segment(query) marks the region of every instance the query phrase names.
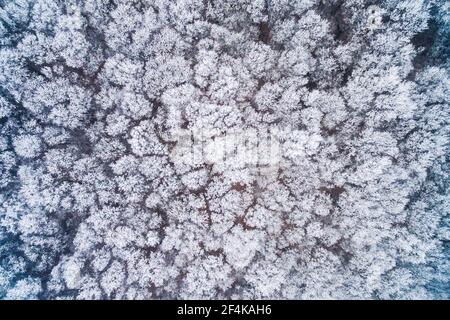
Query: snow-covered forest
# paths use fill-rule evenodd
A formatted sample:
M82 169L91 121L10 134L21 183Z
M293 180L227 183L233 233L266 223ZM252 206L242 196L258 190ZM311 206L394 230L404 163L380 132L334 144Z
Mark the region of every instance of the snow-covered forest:
M449 102L449 1L442 0L71 0L0 0L0 299L450 299Z

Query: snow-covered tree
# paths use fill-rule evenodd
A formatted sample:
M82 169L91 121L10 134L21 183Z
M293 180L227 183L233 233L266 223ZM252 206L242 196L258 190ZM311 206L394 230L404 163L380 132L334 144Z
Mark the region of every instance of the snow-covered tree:
M60 299L264 298L289 299L448 299L449 263L449 109L448 2L441 0L322 1L310 0L236 0L206 1L196 0L120 1L0 0L0 299Z

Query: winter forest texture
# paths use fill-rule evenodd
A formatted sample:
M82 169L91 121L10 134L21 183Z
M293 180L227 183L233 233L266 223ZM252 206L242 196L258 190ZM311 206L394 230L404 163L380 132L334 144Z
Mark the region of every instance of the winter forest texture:
M7 299L242 299L448 299L450 294L449 201L449 54L449 3L444 0L216 0L97 0L75 1L47 0L0 0L0 298Z

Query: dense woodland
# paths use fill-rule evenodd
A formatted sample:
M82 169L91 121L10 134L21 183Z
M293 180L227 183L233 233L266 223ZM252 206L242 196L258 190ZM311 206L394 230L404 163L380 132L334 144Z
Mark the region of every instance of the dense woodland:
M0 299L153 299L208 298L253 299L448 299L450 290L449 153L449 2L444 0L153 0L0 0ZM222 142L231 137L239 140L224 156L217 157ZM279 150L275 155L262 148L266 131ZM203 157L183 158L183 152L198 152ZM245 157L234 149L246 147Z

